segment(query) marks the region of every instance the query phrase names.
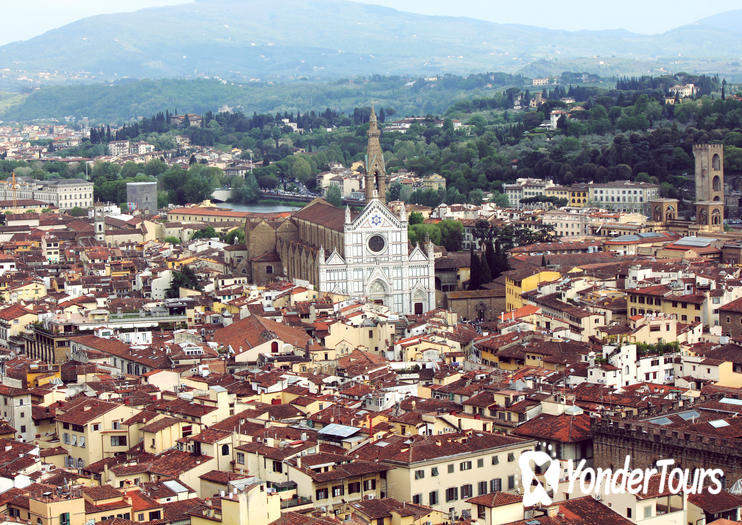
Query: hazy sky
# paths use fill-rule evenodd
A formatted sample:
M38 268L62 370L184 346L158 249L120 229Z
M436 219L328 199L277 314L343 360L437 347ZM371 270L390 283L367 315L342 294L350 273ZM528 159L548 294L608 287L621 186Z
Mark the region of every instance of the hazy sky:
M704 2L696 0L673 0L666 2L655 0L625 0L610 3L599 0L530 0L526 2L507 0L460 0L453 2L449 0L356 0L361 2L383 5L401 10L436 15L465 16L505 23L514 23L569 30L592 29L596 30L624 28L639 33L659 33L723 11L742 8L742 0L716 0ZM186 3L184 0L126 0L122 2L113 2L97 0L25 0L3 2L2 11L3 24L0 33L0 44L27 39L80 18L96 14L136 10L141 8Z

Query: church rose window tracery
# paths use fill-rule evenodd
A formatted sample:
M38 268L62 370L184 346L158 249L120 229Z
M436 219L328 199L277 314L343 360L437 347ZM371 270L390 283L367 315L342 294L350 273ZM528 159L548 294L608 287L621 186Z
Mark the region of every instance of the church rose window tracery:
M381 252L384 248L386 243L383 236L379 235L375 235L368 239L368 246L371 251L375 253Z

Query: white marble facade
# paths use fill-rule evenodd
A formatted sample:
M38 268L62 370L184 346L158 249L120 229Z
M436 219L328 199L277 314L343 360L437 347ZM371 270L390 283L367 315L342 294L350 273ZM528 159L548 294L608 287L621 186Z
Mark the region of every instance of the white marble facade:
M335 250L328 254L321 250L319 261L319 291L334 293L367 299L387 306L397 313L406 314L422 313L435 308L434 265L433 244L428 242L424 247L419 245L410 250L408 240L408 224L406 214L403 208L399 217L392 213L380 200L373 198L355 219L351 219L350 211L346 210L344 229L344 253L340 254Z

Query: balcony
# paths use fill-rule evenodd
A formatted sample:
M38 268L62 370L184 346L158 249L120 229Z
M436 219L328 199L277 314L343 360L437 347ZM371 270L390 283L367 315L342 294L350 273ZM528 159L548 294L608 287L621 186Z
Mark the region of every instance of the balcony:
M282 499L280 505L282 510L286 509L290 509L293 511L297 511L309 509L313 508L313 504L311 499L298 496L295 496L289 499L283 500Z

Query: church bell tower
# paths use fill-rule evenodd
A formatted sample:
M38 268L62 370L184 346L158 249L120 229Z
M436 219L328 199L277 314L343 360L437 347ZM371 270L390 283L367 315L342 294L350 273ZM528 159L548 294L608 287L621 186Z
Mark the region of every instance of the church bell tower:
M724 231L724 191L723 144L698 144L693 146L693 153L695 158L696 220L697 225L708 231Z
M373 198L377 198L384 203L386 202L386 189L387 177L382 149L379 140L380 132L376 115L372 105L370 116L368 135L368 142L366 158L365 191L365 198L366 202L370 202Z

